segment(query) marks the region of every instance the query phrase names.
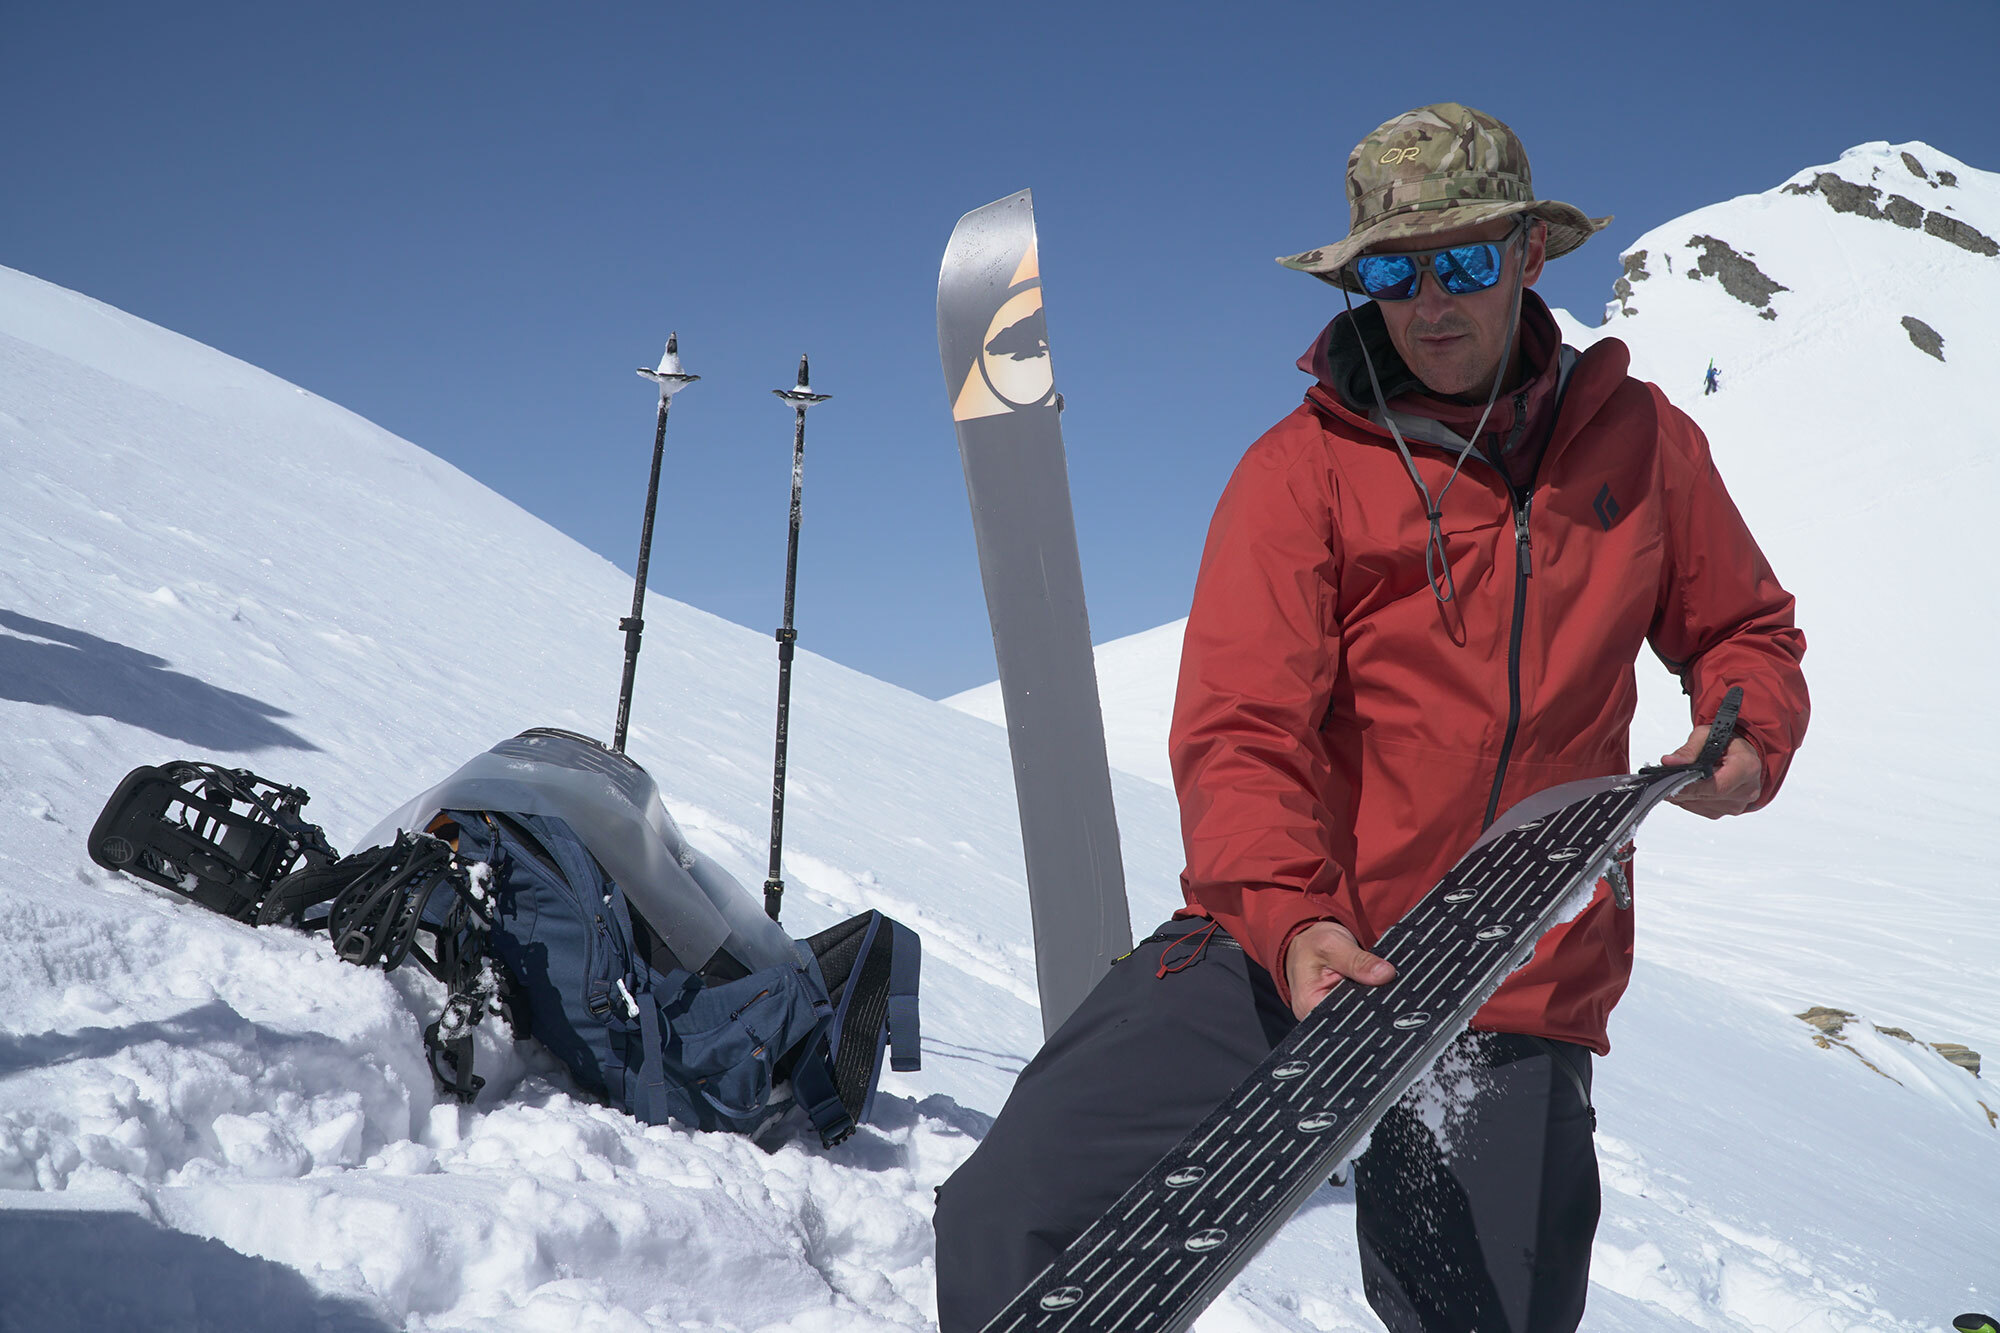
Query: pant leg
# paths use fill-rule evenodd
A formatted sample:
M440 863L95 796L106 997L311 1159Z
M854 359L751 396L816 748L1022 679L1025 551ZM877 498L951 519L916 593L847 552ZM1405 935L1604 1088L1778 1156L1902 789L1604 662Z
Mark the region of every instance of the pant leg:
M1357 1224L1366 1296L1391 1333L1570 1333L1581 1320L1600 1196L1589 1103L1590 1055L1583 1047L1522 1036L1468 1033L1449 1052L1438 1076L1417 1087L1378 1126L1356 1169Z
M1218 927L1202 942L1207 921L1175 921L1115 965L1022 1073L1000 1115L978 1149L940 1189L935 1219L940 1333L975 1333L1254 1069L1294 1022L1270 978Z

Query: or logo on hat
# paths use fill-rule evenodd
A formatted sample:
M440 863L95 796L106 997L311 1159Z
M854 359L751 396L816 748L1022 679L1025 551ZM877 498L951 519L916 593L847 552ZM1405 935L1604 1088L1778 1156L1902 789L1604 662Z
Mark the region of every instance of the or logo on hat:
M1379 157L1378 162L1385 165L1392 165L1410 162L1416 160L1421 150L1416 145L1404 148L1388 150Z

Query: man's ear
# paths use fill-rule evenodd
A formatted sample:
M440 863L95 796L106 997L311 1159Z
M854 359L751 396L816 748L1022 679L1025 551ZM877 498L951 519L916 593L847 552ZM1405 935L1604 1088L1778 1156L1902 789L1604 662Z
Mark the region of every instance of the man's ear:
M1530 224L1523 267L1522 286L1532 287L1541 275L1546 259L1546 245L1547 223L1536 218Z

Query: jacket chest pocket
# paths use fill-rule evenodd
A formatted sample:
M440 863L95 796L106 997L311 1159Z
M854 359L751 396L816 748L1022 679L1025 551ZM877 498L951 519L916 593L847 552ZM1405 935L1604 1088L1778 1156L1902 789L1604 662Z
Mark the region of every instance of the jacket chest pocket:
M1412 598L1433 599L1432 578L1443 587L1447 568L1453 596L1474 595L1497 575L1512 579L1512 514L1506 503L1481 493L1475 503L1462 503L1456 488L1446 497L1439 528L1444 560L1440 565L1424 513L1413 494L1406 512L1394 524L1352 523L1342 525L1343 560L1339 584L1340 619L1350 632L1363 626L1373 614Z

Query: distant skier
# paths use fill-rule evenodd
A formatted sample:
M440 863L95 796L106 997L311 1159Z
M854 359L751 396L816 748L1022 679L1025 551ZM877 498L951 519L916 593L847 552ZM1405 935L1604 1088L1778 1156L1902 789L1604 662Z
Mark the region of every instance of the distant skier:
M1227 485L1211 525L1188 621L1170 747L1187 854L1183 910L1116 965L1027 1067L981 1146L941 1189L935 1222L941 1333L973 1333L1215 1106L1334 985L1382 985L1394 970L1366 949L1428 890L1500 809L1552 784L1627 771L1635 657L1649 644L1683 678L1698 725L1673 761L1693 758L1728 687L1745 688L1739 731L1715 775L1675 799L1705 817L1742 813L1771 800L1803 735L1809 709L1792 606L1718 479L1702 432L1654 386L1629 378L1626 346L1610 337L1577 354L1531 288L1547 260L1575 249L1609 221L1534 196L1526 152L1504 123L1455 103L1397 116L1363 140L1346 164L1352 228L1344 241L1280 261L1374 300L1335 318L1298 363L1315 380L1304 403L1253 445ZM1366 1298L1394 1333L1567 1333L1581 1318L1600 1199L1589 1096L1592 1052L1607 1054L1606 1021L1631 972L1632 918L1600 895L1502 986L1447 1055L1471 1072L1468 1095L1438 1130L1409 1098L1378 1125L1354 1175Z
M1719 373L1712 358L1704 375L1704 396L1715 393L1719 387Z

